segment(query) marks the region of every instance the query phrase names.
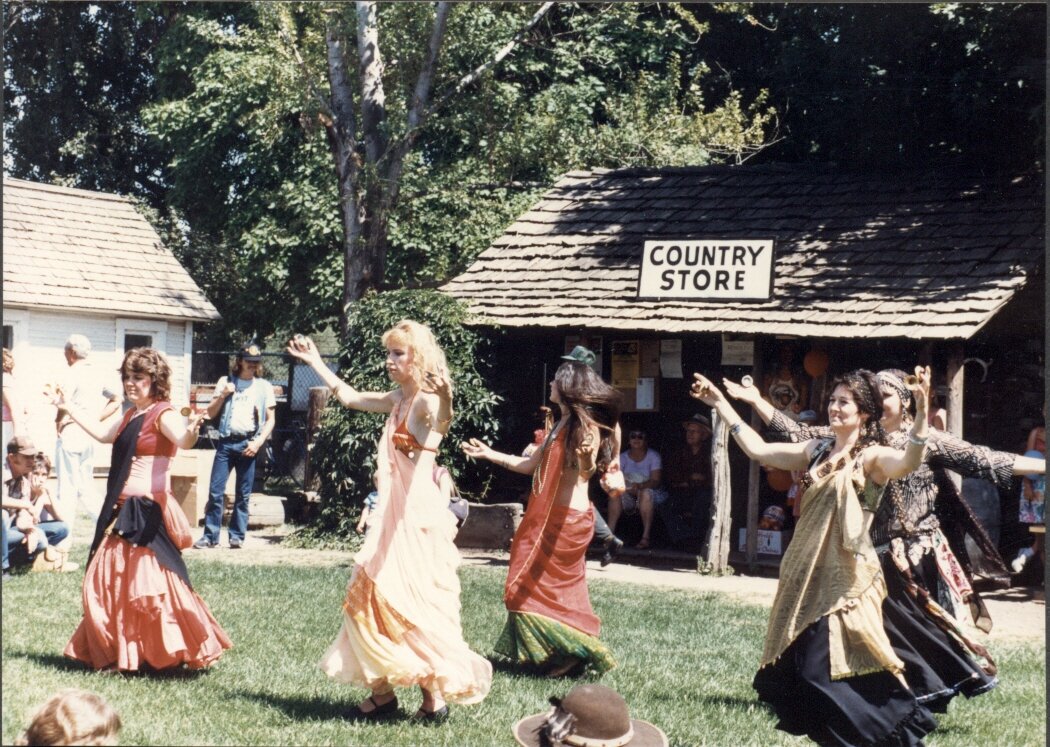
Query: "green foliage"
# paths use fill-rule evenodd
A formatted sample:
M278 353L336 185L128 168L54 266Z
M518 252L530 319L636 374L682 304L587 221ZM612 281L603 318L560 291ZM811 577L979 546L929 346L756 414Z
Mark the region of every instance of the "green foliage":
M498 436L499 426L495 411L499 398L488 389L482 377L486 357L484 340L474 331L464 326L468 318L464 305L438 291L393 291L380 294L371 293L354 305L350 320L350 334L341 355L341 376L360 391L386 391L392 387L385 371L385 353L381 340L383 333L402 319L411 319L429 326L446 355L454 388L454 418L438 461L448 467L463 492L473 499L484 487L477 476L482 473L474 466L466 470L467 460L457 445L470 436L492 441ZM322 428L312 447L312 460L321 483L321 505L314 532L351 535L363 498L371 491L377 446L386 416L347 409L334 403L326 411Z

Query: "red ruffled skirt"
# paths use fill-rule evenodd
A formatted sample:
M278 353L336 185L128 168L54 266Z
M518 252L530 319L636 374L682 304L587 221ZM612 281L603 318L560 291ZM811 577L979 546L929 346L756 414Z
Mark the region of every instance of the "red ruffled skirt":
M135 671L146 665L155 669L171 668L183 664L194 669L209 667L232 643L201 598L176 574L160 565L154 553L146 547L134 546L117 536L109 535L104 540L86 571L83 587L84 617L65 649L64 655L81 661L96 669L113 668L124 671Z

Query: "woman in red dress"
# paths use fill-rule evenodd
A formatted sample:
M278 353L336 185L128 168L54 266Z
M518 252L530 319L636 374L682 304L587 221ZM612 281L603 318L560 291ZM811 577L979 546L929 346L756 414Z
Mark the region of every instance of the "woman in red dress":
M151 348L135 348L126 353L120 371L127 398L135 406L111 427L57 400L56 406L67 413L94 438L113 447L106 497L97 523L83 586L84 617L63 653L96 669L133 671L147 668L157 670L180 666L198 669L212 665L232 643L191 585L180 551L192 545L189 523L170 492L170 466L178 447L189 448L194 445L203 415L194 415L186 424L169 402L171 369L163 354Z

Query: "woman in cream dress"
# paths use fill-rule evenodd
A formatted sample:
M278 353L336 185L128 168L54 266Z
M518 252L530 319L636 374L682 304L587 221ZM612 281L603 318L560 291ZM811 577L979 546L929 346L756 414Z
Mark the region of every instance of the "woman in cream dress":
M453 542L457 522L432 477L438 445L450 425L452 391L444 355L427 326L405 319L383 334L388 376L398 386L390 392L359 392L328 369L311 339L297 336L289 344L288 353L311 366L345 407L371 412L389 413L377 453L378 510L361 550L357 553L342 610L342 627L319 664L333 679L370 688L372 695L349 711L348 718L373 720L396 715L399 705L393 688L419 685L424 700L413 718L440 723L448 716L447 702L466 704L481 702L490 689L492 674L491 663L468 648L461 633L460 614L459 554Z

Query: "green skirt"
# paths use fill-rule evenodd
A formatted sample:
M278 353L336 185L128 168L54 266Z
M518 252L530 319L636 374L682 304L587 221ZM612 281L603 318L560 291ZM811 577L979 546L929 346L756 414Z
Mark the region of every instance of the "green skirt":
M495 652L517 664L540 666L551 664L558 665L574 658L583 662L587 668L598 674L613 669L617 664L609 649L597 638L544 616L513 611L508 613L507 621L495 646Z

